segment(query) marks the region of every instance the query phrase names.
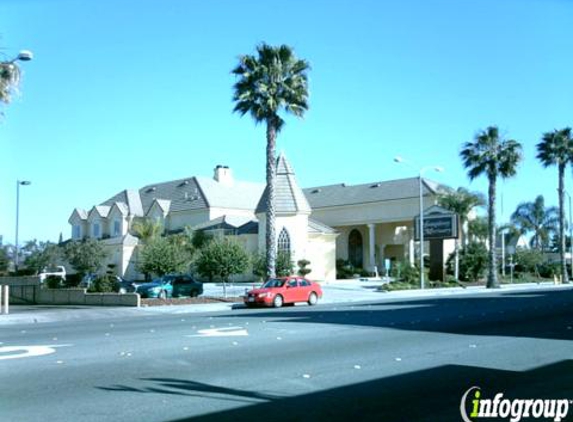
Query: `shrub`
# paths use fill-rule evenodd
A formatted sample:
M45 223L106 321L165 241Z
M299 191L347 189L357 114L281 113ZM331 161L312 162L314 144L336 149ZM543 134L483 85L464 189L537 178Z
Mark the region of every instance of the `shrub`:
M420 276L419 268L410 264L409 262L401 262L399 269L399 275L397 278L398 280L408 284L415 285L419 284Z
M67 288L71 288L78 287L82 279L81 275L78 273L74 273L76 274L66 274L66 279L64 282L64 286Z
M558 263L553 263L547 262L538 266L538 275L543 278L552 278L555 276L560 276L561 272L560 264Z
M336 262L336 279L347 279L352 278L355 273L357 269L348 261L339 258Z
M93 292L102 293L119 292L119 286L114 276L107 274L97 277L88 291Z
M64 286L63 281L60 276L51 275L47 277L46 276L45 282L44 280L46 286L51 289L56 289L61 288Z
M309 274L312 270L306 267L310 264L310 261L306 260L307 259L302 259L297 262L298 268L299 266L298 272L298 276L299 274L302 278Z
M472 242L466 247L461 249L459 256L459 276L461 281L477 281L482 278L487 268L487 250L484 244L476 242Z
M517 273L525 273L538 274L539 268L543 264L544 258L542 252L534 249L517 248L517 249L513 257L513 261L515 265L514 270Z

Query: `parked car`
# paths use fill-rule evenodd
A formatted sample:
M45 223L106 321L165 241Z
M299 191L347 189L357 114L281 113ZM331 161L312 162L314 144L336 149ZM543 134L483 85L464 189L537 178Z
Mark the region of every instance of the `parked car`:
M151 282L138 285L135 291L140 294L142 298L157 298L180 297L186 296L195 297L203 293L203 284L194 280L190 275L166 275Z
M287 277L271 279L264 283L261 288L255 289L248 291L244 297L244 301L247 306L263 305L268 306L280 307L284 304L293 304L297 302L307 302L310 306L315 305L322 296L322 290L319 284L313 282L301 277Z
M57 267L45 268L44 268L42 272L39 274L40 279L40 283L43 283L48 276L54 276L59 277L63 280L66 280L66 271L64 266L55 266Z

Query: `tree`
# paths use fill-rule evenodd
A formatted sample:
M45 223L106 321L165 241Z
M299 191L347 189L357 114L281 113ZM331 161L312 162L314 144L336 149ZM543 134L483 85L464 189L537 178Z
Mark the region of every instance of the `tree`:
M481 175L486 175L488 182L488 271L487 288L499 288L497 273L497 262L495 250L496 228L496 217L495 213L496 197L496 185L498 177L506 178L516 175L517 167L522 158L522 147L520 143L514 140L505 140L500 137L498 127L490 126L485 130L478 133L473 142L464 142L460 155L471 181Z
M486 242L488 238L488 218L483 216L479 216L474 219L468 222L468 238L469 242Z
M139 238L144 245L157 238L163 234L164 228L160 221L155 221L149 218L141 218L134 221L132 225L131 230L135 236Z
M35 240L32 242L28 242L23 248L27 248L28 253L24 262L25 266L33 271L37 274L47 267L56 265L60 259L62 254L61 248L56 244L49 242L38 242Z
M2 275L8 272L9 267L11 261L6 247L0 247L0 274Z
M533 236L531 239L531 247L539 249L543 252L548 247L550 242L551 234L557 230L559 218L557 207L545 207L544 196L540 195L532 202L526 202L520 203L514 212L511 216L511 221L518 229L520 233L525 234L533 231Z
M0 102L7 104L10 103L12 97L16 91L20 81L21 73L20 69L16 63L12 62L4 62L0 61Z
M64 248L64 256L69 263L80 275L82 277L90 273L96 273L102 268L107 255L103 245L100 241L93 239L86 239L81 241L73 241L67 244Z
M248 254L241 245L232 239L226 238L216 238L207 244L201 251L196 263L196 268L199 274L212 280L219 277L223 282L224 296L227 298L226 285L232 275L244 273L248 270L250 262Z
M154 274L160 276L170 273L186 272L190 264L192 255L175 240L168 238L160 237L152 240L144 247L141 253L141 258L138 265L138 269L145 274Z
M537 144L537 158L541 163L545 167L556 165L558 169L558 187L559 209L559 230L560 246L559 250L560 256L561 271L563 283L568 283L568 276L566 268L565 253L565 228L564 205L564 195L565 191L564 182L564 175L567 164L571 163L573 159L573 140L571 132L571 128L567 128L550 132L544 133L541 142Z
M291 256L290 252L282 250L278 251L276 263L276 275L280 277L286 277L292 275L294 272L294 263Z
M233 99L235 103L234 112L238 112L242 116L249 113L256 123L266 123L266 151L266 234L265 238L267 275L271 277L275 277L276 267L277 249L275 227L275 206L276 138L285 123L278 113L283 111L292 114L298 117L302 117L308 108L308 81L307 72L310 68L308 61L297 59L291 47L284 45L274 47L263 43L256 47L257 56L245 55L239 57L239 63L231 72L240 79L235 83Z
M444 208L456 213L459 217L464 243L467 244L467 235L463 232L466 226L470 212L476 207L485 205L485 199L482 193L478 192L472 192L465 188L460 187L455 191L453 191L442 194L438 199L438 204ZM458 236L455 241L455 255L454 276L457 281L459 278L459 246L460 240Z

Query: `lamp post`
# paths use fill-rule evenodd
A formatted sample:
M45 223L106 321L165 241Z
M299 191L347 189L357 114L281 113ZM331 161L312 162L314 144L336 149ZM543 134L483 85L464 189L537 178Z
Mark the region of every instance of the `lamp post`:
M565 194L566 193L568 197L569 207L569 224L570 246L570 252L571 272L571 277L573 280L573 230L572 209L572 201L571 196L567 190L565 190Z
M437 172L444 172L443 168L439 166L433 166L417 167L415 164L403 159L401 156L395 156L394 162L404 164L418 172L419 190L420 225L419 229L420 237L420 285L421 289L425 289L424 262L424 216L423 193L423 174L428 170L433 170Z
M17 273L19 262L19 242L18 238L19 232L19 201L20 193L19 195L20 186L28 186L32 183L29 181L23 181L17 180L17 187L16 210L16 216L15 239L15 259L14 257L15 270Z

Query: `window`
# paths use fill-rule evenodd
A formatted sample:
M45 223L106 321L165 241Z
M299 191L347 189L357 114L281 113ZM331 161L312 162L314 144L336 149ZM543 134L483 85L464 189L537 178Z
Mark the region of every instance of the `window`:
M93 237L98 238L101 236L101 231L100 224L98 223L94 223L93 226Z
M75 239L80 239L81 237L81 227L78 225L74 225L72 229L72 238Z
M348 246L348 259L353 266L362 268L363 264L363 242L361 233L358 230L354 229L349 233Z
M300 281L300 285L306 287L310 286L310 282L309 281L305 279L301 279Z
M288 231L284 228L283 228L280 233L278 239L278 252L282 252L290 254L291 251L290 238Z
M121 234L121 224L120 220L114 220L114 227L113 232L114 236L120 236Z

